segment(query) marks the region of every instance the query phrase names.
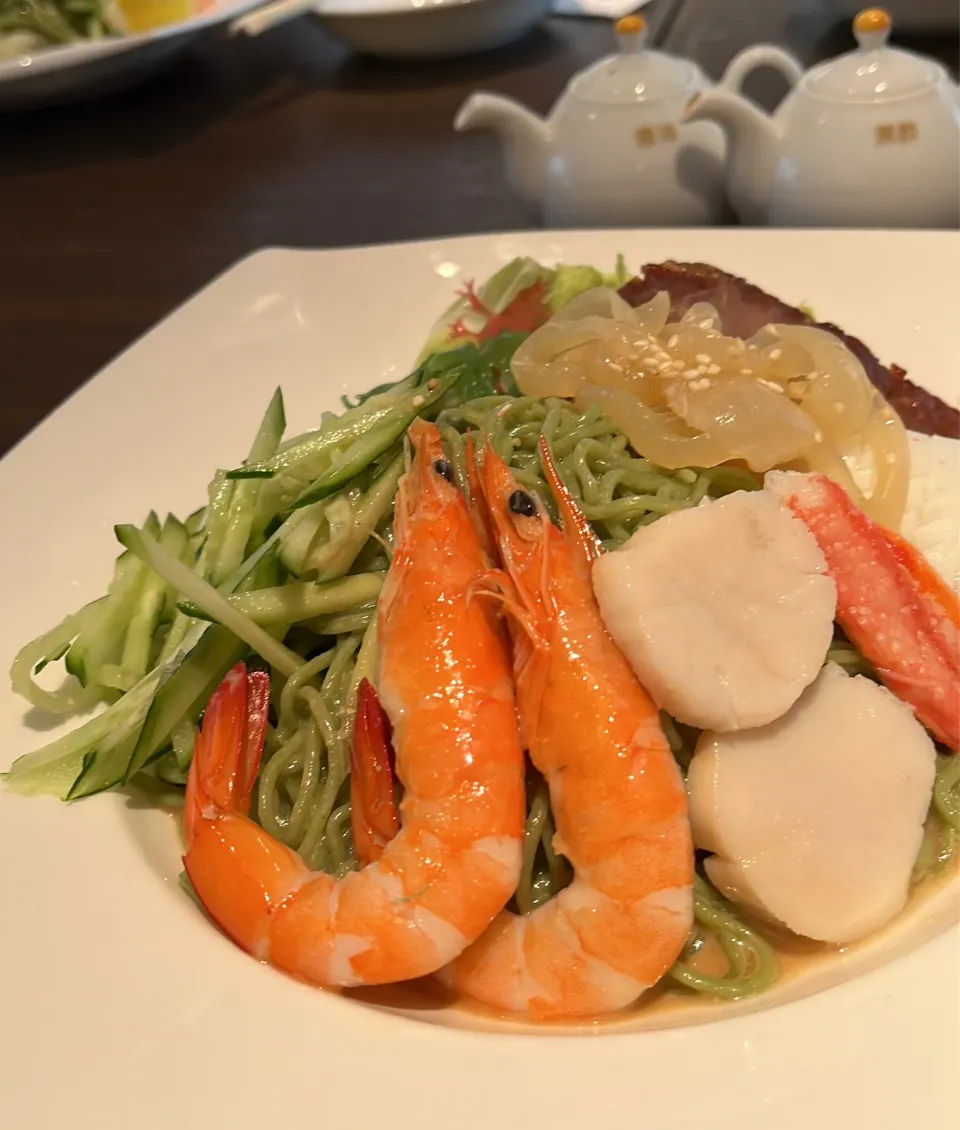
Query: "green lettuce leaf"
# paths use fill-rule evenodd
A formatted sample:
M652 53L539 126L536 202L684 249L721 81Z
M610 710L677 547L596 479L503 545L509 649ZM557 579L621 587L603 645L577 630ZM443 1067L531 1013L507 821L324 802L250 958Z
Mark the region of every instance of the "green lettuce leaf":
M621 287L630 277L624 258L619 255L613 272L604 273L590 266L576 265L561 265L556 268L548 268L528 257L519 257L512 260L476 289L476 293L485 308L494 313L502 313L521 292L541 280L546 286L546 305L553 314L580 293L598 286ZM451 336L452 327L459 321L472 333L482 332L488 318L481 312L474 310L464 295L459 296L443 313L433 327L418 360L418 365L433 354L459 348L464 342Z

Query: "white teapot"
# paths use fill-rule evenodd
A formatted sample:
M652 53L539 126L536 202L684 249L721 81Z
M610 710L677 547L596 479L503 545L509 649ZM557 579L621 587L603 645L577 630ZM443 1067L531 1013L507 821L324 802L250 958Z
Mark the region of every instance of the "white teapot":
M455 129L492 128L503 140L508 179L514 191L526 201L541 206L547 226L695 225L717 222L723 214L724 142L721 129L709 123L682 124L683 109L693 94L707 90L709 82L696 64L647 48L644 19L632 15L616 24L620 50L573 77L546 122L509 98L485 92L474 93L462 105L455 120Z
M881 8L861 11L852 24L859 48L802 74L794 58L774 46L750 48L734 58L720 87L692 99L685 116L687 122L715 122L725 130L728 140L727 195L744 223L789 226L896 227L956 227L960 221L960 115L957 89L940 64L908 51L886 46L892 20ZM772 118L730 88L758 65L771 65L782 71L794 87Z

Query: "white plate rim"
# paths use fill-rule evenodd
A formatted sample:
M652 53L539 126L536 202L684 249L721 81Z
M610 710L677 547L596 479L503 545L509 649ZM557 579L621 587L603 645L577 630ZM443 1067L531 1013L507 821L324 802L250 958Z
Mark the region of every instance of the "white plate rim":
M388 1018L279 977L236 951L154 877L129 842L131 827L119 798L101 798L68 808L2 794L0 803L0 886L6 893L0 928L0 1040L7 1079L0 1091L0 1124L31 1130L69 1115L71 1126L119 1126L134 1111L141 1127L222 1125L251 1130L276 1108L270 1069L285 1081L285 1103L317 1102L316 1071L337 1084L318 1106L318 1117L355 1116L355 1126L373 1126L388 1117L420 1127L519 1130L535 1118L568 1130L587 1122L601 1130L648 1125L663 1130L700 1127L799 1130L815 1118L829 1127L859 1118L879 1130L944 1118L953 1110L953 1080L960 1044L958 930L949 930L905 958L814 998L714 1025L610 1038L498 1038ZM358 280L407 268L432 295L417 324L396 334L397 349L412 355L452 281L518 253L604 264L623 248L633 261L692 257L745 271L768 256L771 271L751 274L760 285L785 276L792 255L805 286L818 280L811 259L858 257L865 315L879 287L879 263L915 263L909 279L883 285L902 306L911 326L885 327L882 312L860 331L882 357L893 347L918 381L916 335L945 303L907 293L930 272L957 271L960 234L702 232L520 233L326 252L265 251L238 264L115 361L5 457L0 466L0 494L9 524L35 545L53 547L47 518L93 432L107 453L91 452L85 473L103 482L103 459L126 454L131 480L160 474L173 492L203 487L174 457L151 469L149 456L165 449L156 438L96 433L97 416L162 397L153 386L174 340L193 340L198 376L217 354L214 340L228 323L254 358L269 356L272 338L300 334L297 321L312 317L297 279L355 272ZM127 483L117 483L116 498L78 499L56 528L73 552L71 582L58 585L49 605L26 613L34 588L46 596L64 565L39 552L29 578L8 559L0 564L7 655L23 640L23 623L37 621L37 630L90 593L110 563L102 559L117 501L134 497ZM374 350L369 370L346 381L356 387L377 381L391 363L405 365L390 343ZM0 707L0 723L11 755L25 747L8 695ZM845 325L858 300L824 278L838 299L821 313ZM950 322L927 363L958 356L957 328ZM262 404L243 402L235 436L247 436ZM399 294L389 325L404 326L416 301ZM199 421L183 420L184 448L205 431ZM90 1075L100 1056L106 1055L110 1087ZM73 536L93 519L100 524L85 548ZM783 298L820 304L816 296L783 290ZM163 1086L149 1091L160 1061ZM210 454L194 463L208 473ZM230 374L245 389L246 371ZM238 303L251 313L237 324ZM111 952L101 953L105 925ZM265 1077L249 1079L256 1063Z
M221 0L207 11L186 19L143 32L94 40L84 40L58 47L51 47L31 53L27 52L12 59L0 60L0 83L26 82L39 75L86 66L95 61L141 49L152 44L198 33L203 30L229 21L263 5L267 0Z

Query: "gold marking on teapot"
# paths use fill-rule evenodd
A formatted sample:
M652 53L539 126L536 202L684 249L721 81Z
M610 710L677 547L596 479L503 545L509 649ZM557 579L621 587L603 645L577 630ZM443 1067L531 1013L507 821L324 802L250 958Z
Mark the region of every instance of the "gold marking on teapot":
M879 125L875 128L875 134L876 144L881 145L900 143L912 143L918 139L918 127L915 121L904 121L897 123L886 123Z
M673 123L663 123L650 126L641 127L636 130L635 137L637 143L640 147L644 148L663 143L677 142L679 136L678 127Z

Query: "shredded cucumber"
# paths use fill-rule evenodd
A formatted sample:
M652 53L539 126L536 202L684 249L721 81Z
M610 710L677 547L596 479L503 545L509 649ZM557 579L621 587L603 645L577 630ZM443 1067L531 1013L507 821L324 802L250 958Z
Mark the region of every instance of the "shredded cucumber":
M253 531L257 505L263 482L255 477L236 483L233 489L218 559L211 573L211 581L217 585L239 567L245 559L250 538ZM247 462L254 465L275 456L286 426L282 393L278 387L270 401L255 439L251 447Z
M127 548L162 576L164 580L201 608L208 617L221 623L280 671L288 675L292 674L300 664L300 658L247 617L234 609L227 599L208 583L164 550L154 538L130 525L116 526L117 539Z
M259 589L226 597L230 606L256 624L263 625L296 623L326 614L338 613L375 600L384 582L381 574L370 573L350 576L322 584L304 582ZM196 604L181 602L180 609L191 617L210 619L206 612Z

